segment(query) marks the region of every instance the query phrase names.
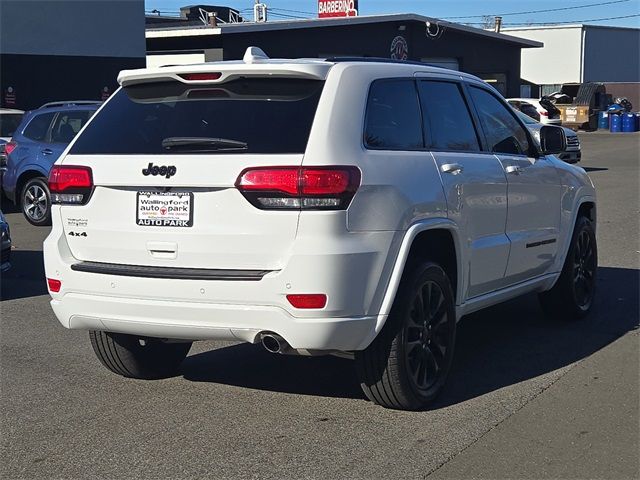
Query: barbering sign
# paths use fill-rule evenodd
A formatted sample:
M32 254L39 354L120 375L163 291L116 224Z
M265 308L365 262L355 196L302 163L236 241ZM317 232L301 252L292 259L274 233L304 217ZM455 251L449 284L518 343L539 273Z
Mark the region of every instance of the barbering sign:
M9 86L5 89L4 94L4 105L7 107L15 107L16 105L16 93L15 89L11 86Z
M347 17L357 16L358 0L318 0L318 18Z

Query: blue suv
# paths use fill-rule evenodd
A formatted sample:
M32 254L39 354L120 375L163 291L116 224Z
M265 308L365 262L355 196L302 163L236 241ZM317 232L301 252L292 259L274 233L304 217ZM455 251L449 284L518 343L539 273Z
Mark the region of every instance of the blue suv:
M20 207L27 221L36 226L51 225L50 196L47 181L50 169L74 137L99 107L101 102L86 101L48 102L38 109L25 113L10 142L5 145L7 160L6 171L2 179L2 185L5 195L15 204Z

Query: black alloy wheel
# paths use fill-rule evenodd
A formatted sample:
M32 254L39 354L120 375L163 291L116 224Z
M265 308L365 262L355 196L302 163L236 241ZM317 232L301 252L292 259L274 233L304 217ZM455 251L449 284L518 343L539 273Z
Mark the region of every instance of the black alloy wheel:
M410 375L412 387L424 395L428 395L430 390L437 384L441 373L445 371L445 363L447 359L447 352L450 347L451 337L449 329L450 324L444 294L440 286L433 281L429 280L422 285L417 291L410 309L403 333L403 345L406 367Z
M372 343L364 350L355 352L356 366L363 391L371 401L388 408L407 410L420 410L426 408L442 391L452 365L456 332L455 298L448 276L440 265L428 261L421 263L411 263L407 268L400 285L390 314L384 326Z
M573 266L573 271L574 293L577 305L580 309L587 310L590 308L594 296L595 276L597 265L593 242L587 230L583 230L579 233L574 251Z

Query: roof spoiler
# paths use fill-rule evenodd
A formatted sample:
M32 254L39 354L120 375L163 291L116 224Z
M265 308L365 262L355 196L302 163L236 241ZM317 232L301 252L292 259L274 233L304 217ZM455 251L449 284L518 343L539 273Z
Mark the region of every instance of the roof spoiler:
M173 81L194 85L221 84L244 76L269 77L285 77L318 80L325 80L329 69L333 64L322 59L272 59L260 48L253 46L247 48L242 60L203 63L201 64L175 65L133 70L122 70L118 76L118 83L124 87L138 84ZM212 78L206 78L208 73Z

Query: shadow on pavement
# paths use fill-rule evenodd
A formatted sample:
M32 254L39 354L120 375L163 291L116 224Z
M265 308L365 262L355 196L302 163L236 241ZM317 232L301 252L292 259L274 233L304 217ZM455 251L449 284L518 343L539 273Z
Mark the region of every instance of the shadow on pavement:
M210 382L269 391L339 398L365 398L360 388L351 360L328 356L320 357L310 357L279 355L266 352L261 345L243 344L222 348L188 357L183 364L182 373L185 379L200 382Z
M455 404L490 392L564 367L591 355L629 331L638 328L639 316L639 270L602 267L598 271L598 289L594 310L586 319L572 322L564 322L547 318L540 308L535 295L530 295L477 313L464 318L459 325L454 366L447 386L434 408Z
M591 172L608 171L609 169L610 168L598 167L584 167L584 170L587 172Z
M585 320L574 322L555 321L544 316L535 295L528 295L465 317L459 324L455 361L447 386L432 410L459 403L564 367L591 355L627 332L638 327L639 309L640 270L604 267L598 269L598 292L593 312ZM241 344L191 356L183 364L183 377L191 381L211 382L269 391L341 398L364 398L359 388L353 363L349 360L332 357L294 357L269 354L259 346Z
M12 268L8 271L0 274L0 301L10 300L31 297L48 294L44 270L43 256L41 251L18 250L13 249L11 253L11 260Z

